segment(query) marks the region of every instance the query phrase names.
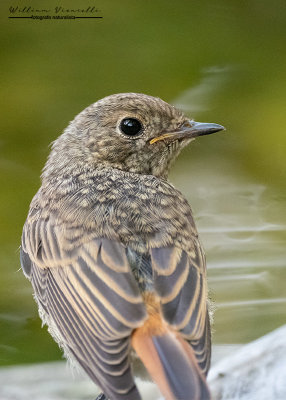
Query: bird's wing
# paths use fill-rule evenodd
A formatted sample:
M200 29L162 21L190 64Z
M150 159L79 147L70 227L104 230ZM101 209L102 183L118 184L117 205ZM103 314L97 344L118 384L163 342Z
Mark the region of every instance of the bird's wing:
M175 330L180 332L184 338L190 342L195 353L199 364L204 373L208 371L211 350L210 345L210 333L209 318L207 308L207 291L205 273L205 258L202 250L199 241L194 241L192 254L188 254L184 251L175 247L163 247L151 249L151 258L155 289L160 299L162 313L164 318Z
M129 357L131 332L143 324L146 318L146 313L144 304L136 282L130 270L124 247L115 241L96 238L80 230L82 236L79 236L79 228L69 229L51 220L39 219L33 222L28 220L25 225L22 238L21 255L21 263L25 274L31 280L39 306L44 318L48 322L51 333L68 354L72 353L90 377L97 383L109 398L136 400L140 398L131 373Z

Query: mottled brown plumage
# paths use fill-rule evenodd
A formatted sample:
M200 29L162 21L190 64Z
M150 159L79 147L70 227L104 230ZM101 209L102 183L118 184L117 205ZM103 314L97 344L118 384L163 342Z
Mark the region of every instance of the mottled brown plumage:
M110 399L140 399L133 377L130 364L130 345L134 347L167 399L208 399L209 395L204 376L209 368L210 356L210 335L208 311L205 259L189 205L184 197L167 179L170 165L182 148L197 136L224 129L219 125L194 123L173 107L159 99L141 94L128 93L109 96L93 104L78 115L54 143L42 175L42 186L32 201L22 237L21 262L25 275L31 280L42 319L48 324L51 333L69 357L74 358ZM157 369L151 366L152 353L159 363Z

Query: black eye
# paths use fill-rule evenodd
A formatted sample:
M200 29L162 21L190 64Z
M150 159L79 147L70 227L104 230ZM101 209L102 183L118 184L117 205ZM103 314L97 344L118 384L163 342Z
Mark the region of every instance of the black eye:
M142 125L139 120L138 120L134 118L126 118L122 120L120 124L120 130L126 135L132 137L137 136L142 130Z

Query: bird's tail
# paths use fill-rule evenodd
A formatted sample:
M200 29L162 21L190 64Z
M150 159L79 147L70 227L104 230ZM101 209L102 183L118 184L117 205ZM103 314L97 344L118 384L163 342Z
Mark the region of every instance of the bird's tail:
M193 351L191 347L181 336L160 323L156 322L154 327L154 321L149 320L147 329L146 324L139 328L133 333L132 342L133 347L153 379L159 387L162 394L166 400L210 400L210 395L205 378L198 365Z

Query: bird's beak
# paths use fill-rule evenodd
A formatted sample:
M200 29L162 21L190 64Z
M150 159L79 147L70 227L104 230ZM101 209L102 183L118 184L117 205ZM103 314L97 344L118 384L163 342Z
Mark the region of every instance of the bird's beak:
M218 124L212 123L205 123L197 122L190 120L188 120L177 130L163 134L150 140L150 144L163 140L168 139L175 140L188 139L197 138L195 137L211 134L225 129L224 127Z

